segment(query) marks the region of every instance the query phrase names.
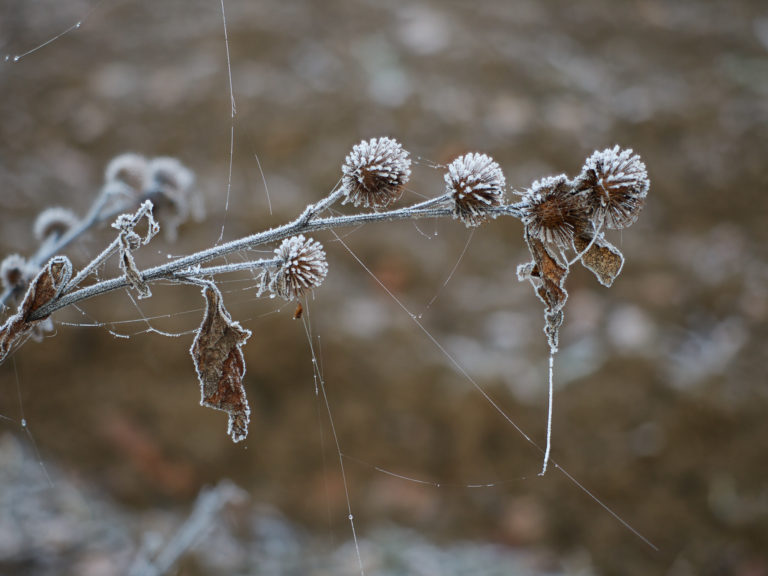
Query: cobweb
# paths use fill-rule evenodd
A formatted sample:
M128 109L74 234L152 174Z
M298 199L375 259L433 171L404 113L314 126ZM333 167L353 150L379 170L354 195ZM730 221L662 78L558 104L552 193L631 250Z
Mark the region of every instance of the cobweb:
M447 229L451 224L423 223L418 225L409 225L403 234L407 239L410 252L427 254L433 268L432 279L437 277L415 296L403 296L400 290L390 286L399 284L397 266L388 269L386 263L377 267L370 263L372 247L385 245L387 241L386 231L359 229L340 232L328 238L327 245L335 247L333 267L341 258L347 258L347 263L338 266L344 282L355 272L371 279L373 284L362 287L365 291L363 297L354 293L364 283L358 278L350 282L356 285L349 291L350 305L336 301L319 290L301 303L305 312L296 324L300 329L306 344L303 359L309 359L311 369L310 386L297 388L296 394L312 394L317 407L318 423L309 433L320 438L324 483L335 477L341 480L343 491L344 519L348 522L351 550L342 545L328 545L328 558L338 555L344 558L336 568L342 573L384 573L382 557L389 547L397 547L408 541L411 558L402 560L404 566L417 567L424 573L446 573L452 563L456 573L472 573L484 571L482 566L500 562L499 574L521 571L519 556L480 546L459 552L450 548L438 549L416 533L403 536L403 532L380 530L365 530L364 537L357 523L359 516L355 513L360 497L356 497L355 484L348 473L352 466L408 486L416 486L431 490L470 492L481 490L504 490L506 486L532 483L542 448L517 422L503 402L492 396L483 382L491 380L511 367L519 368L525 366L532 379L543 385L545 372L534 362L511 362L507 359L499 359L498 351L481 351L473 353L471 337L453 329L440 330L441 316L450 313L450 306L467 304L471 312L477 301L497 289L484 283L509 283L502 270L493 271L490 279L474 275L462 281L456 279L461 276L473 250L476 236L483 233L467 233L453 242L454 249L446 256L446 247L435 247L446 236L451 236ZM358 333L384 339L388 332L400 333L401 329L411 334L411 341L422 338L431 351L432 362L455 373L451 386L460 386L481 398L495 416L507 423L509 438L523 439L530 450L529 469L516 475L484 477L475 470L473 479L457 480L455 476L435 477L430 474L423 474L407 465L380 462L365 452L347 451L347 443L354 443L337 428L339 413L335 408L340 399L338 370L326 369L322 343L330 340L339 341ZM232 19L229 3L224 0L195 3L195 9L200 10L200 18L217 19L222 30L217 37L221 45L217 48L211 47L208 55L216 64L214 68L225 68L225 82L220 87L230 105L224 114L219 108L206 112L215 117L214 124L226 127L223 140L219 139L213 146L214 150L224 151L210 163L226 167L223 173L215 171L213 177L201 175L201 186L210 186L218 192L207 200L214 203L212 220L217 229L214 235L205 238L203 244L218 243L242 233L242 217L243 203L250 209L255 205L263 212L267 212L272 219L261 219L271 225L281 221L289 209L299 212L303 204L315 199L304 196L298 197L285 175L287 170L275 170L277 176L268 178L269 165L263 167L262 160L268 163L269 151L264 144L242 143L238 138L238 133L260 128L244 105L239 111L235 101L242 84L242 93L261 95L267 101L274 97L271 87L253 86L254 80L232 74L237 65L236 45L241 36L233 34L233 21L235 32L241 33L239 22L260 9L238 5L236 9L237 18ZM128 290L108 297L113 301L109 309L88 303L75 307L57 321L58 331L57 337L67 334L74 338L90 338L90 332L103 332L116 339L133 341L140 338L164 337L190 341L203 310L203 305L187 305L192 299L183 299L184 306L168 305L176 299L171 294L177 287L161 287L151 301L140 301ZM118 26L120 9L125 4L104 0L89 7L77 2L71 12L78 15L74 22L51 35L46 40L27 46L22 43L7 42L0 47L6 67L23 65L34 71L38 65L34 60L39 56L54 59L57 53L66 53L66 42L78 42L77 35L101 29L107 33L110 27ZM256 333L263 329L269 330L270 322L274 316L281 322L290 322L293 306L271 301L258 300L254 297L260 281L256 275L244 275L238 278L225 279L218 283L230 308L239 312L237 319ZM264 532L264 540L257 541L266 552L258 565L262 573L271 573L265 566L275 561L275 573L281 572L277 565L281 562L298 570L307 570L307 565L295 562L295 554L318 553L318 544L296 535L296 529L276 513L258 516L262 525L272 527ZM24 374L20 376L14 360L11 387L16 393L10 394L8 385L4 385L5 406L0 417L12 428L21 431L39 471L46 480L47 487L40 490L56 491L63 489L48 471L49 467L39 449L32 431L35 424L28 421L25 411L36 400L23 398L23 390L27 383ZM644 536L554 461L554 467L609 515L646 544L653 547ZM311 81L322 83L316 67L333 75L333 63L325 62L308 54L299 59ZM146 79L158 91L157 100L168 99L168 114L172 116L182 97L164 94L161 77ZM103 237L97 236L73 248L76 254L85 261L95 251ZM375 96L377 105L398 101L397 76L393 71L392 87ZM257 69L249 72L264 75L286 88L286 98L290 99L291 84L284 76L274 77L275 69ZM246 190L250 193L259 190L254 199L236 192L239 172L247 174ZM95 78L95 83L114 81L121 71L107 69ZM279 144L291 150L290 134L283 134L279 128L271 127ZM249 371L261 372L253 366L267 361L256 348L249 362ZM440 164L422 159L418 162L428 177L432 168L439 168ZM361 241L359 250L352 243L368 233L381 236L375 241ZM320 311L326 305L338 311L340 318L336 321ZM257 379L246 376L246 385L250 397L258 386ZM175 29L169 33L170 42L180 42L184 35L181 30ZM157 11L156 17L173 18L176 14L162 14L162 8L147 8L149 14ZM108 267L97 269L97 277L109 277L115 271ZM197 82L217 82L202 70ZM28 359L37 352L31 344L23 353ZM285 536L278 542L273 542L271 529ZM515 343L515 353L524 356L527 350ZM16 407L12 409L7 401L9 394L15 396ZM408 193L414 198L424 194L415 187ZM251 457L251 452L236 452L237 457L247 459ZM286 191L285 198L278 199L274 197L278 189ZM166 256L162 250L157 250L153 256L158 260ZM55 346L55 338L44 343L47 350ZM364 48L361 58L374 58L365 54L365 50L376 50L376 46ZM376 518L366 518L362 523L367 526L373 524ZM143 573L152 573L151 560ZM288 144L280 143L277 136L288 140ZM194 386L194 379L190 369L190 386ZM131 89L122 87L127 98ZM243 253L229 259L246 258ZM34 473L25 467L24 476ZM258 117L264 122L264 113L259 111ZM97 123L85 113L86 121ZM302 166L291 166L290 170L300 170ZM458 567L467 564L467 569L463 572ZM181 525L182 519L175 518L176 525ZM336 524L335 518L329 518L329 524ZM395 242L395 247L402 248L402 242ZM168 73L170 68L165 67L160 73ZM360 311L359 318L355 318L354 310ZM265 440L259 437L254 446ZM386 362L386 351L382 356L382 362ZM353 17L347 26L352 26L355 21ZM58 362L66 363L66 359L57 358ZM525 375L519 376L516 380L525 380ZM151 69L151 64L144 63L146 69ZM325 150L318 155L324 160ZM21 468L27 465L23 462L17 463ZM268 184L273 191L273 197L269 193ZM491 568L482 573L492 574ZM414 303L406 305L405 298ZM10 74L10 67L2 72ZM536 332L528 338L540 336ZM329 516L336 513L329 508ZM223 434L219 441L226 442ZM174 343L184 349L186 345ZM447 304L439 306L444 299ZM42 453L47 452L43 444ZM572 496L564 493L563 498ZM162 141L159 146L168 145ZM481 306L478 315L484 311ZM87 364L87 354L83 361Z

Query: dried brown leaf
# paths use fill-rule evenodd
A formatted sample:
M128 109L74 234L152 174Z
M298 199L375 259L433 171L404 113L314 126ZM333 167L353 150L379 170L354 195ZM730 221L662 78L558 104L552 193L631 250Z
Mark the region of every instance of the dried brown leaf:
M132 252L140 247L147 244L159 232L159 225L155 220L153 214L153 204L149 201L145 201L139 208L135 214L120 214L111 226L119 231L120 267L124 273L126 280L132 288L137 291L140 299L151 297L151 291L136 264ZM142 219L146 219L147 230L143 237L135 232L135 228Z
M594 273L601 284L609 288L621 271L624 261L623 256L619 250L605 239L602 234L593 239L591 235L581 234L574 238L575 249L580 253L584 252L580 258L583 265Z
M205 315L190 350L201 387L201 405L229 413L228 432L234 442L239 442L247 437L250 412L243 383L246 366L241 348L252 333L237 322L233 321L223 305L221 293L215 285L207 284L202 291L207 303Z
M563 321L563 313L562 309L567 299L567 293L564 287L564 282L569 270L567 264L563 264L551 253L546 244L536 237L530 235L526 229L526 240L532 257L532 261L519 266L517 272L520 280L529 280L535 288L537 296L545 303L545 325L544 329L550 348L553 353L558 349L559 329Z
M0 329L0 362L1 364L14 348L30 337L34 335L37 327L45 323L48 319L48 315L32 320L30 318L32 314L59 296L62 289L70 279L72 271L71 261L64 256L57 256L49 260L32 281L16 313L8 319Z
M562 308L567 298L567 293L563 286L568 270L567 265L563 265L549 250L545 244L537 238L526 235L526 240L533 259L529 274L539 297L545 304L549 313L554 313Z

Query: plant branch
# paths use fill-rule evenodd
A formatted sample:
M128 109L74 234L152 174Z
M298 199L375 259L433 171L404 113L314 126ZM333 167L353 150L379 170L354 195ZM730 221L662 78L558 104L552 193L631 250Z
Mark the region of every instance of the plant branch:
M398 209L322 218L316 218L319 211L327 208L341 196L336 190L323 200L308 207L298 218L284 225L212 247L158 266L141 271L142 278L147 282L178 279L182 277L214 275L239 270L272 266L275 261L256 261L205 268L195 268L206 262L240 251L276 242L294 235L377 222L447 217L452 215L452 207L440 205L450 200L450 195L442 195L414 205ZM76 290L66 290L56 299L37 310L30 319L42 318L60 309L95 296L123 288L129 285L124 276L107 280ZM520 217L520 209L516 203L492 209L492 214ZM67 288L74 288L74 282Z

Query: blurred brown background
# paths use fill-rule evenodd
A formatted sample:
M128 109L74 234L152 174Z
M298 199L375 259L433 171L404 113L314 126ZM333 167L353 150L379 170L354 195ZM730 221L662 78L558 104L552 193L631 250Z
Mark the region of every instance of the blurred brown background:
M768 7L763 1L551 1L225 1L236 105L232 190L225 212L231 120L221 5L216 1L0 0L0 82L0 254L34 252L31 225L40 209L60 204L85 213L110 158L124 151L176 156L194 170L209 213L205 223L185 225L173 246L159 237L138 255L144 266L212 245L223 227L225 240L285 222L335 186L344 157L355 142L381 134L395 137L418 158L407 201L442 191L442 173L429 167L474 149L490 154L503 166L510 188L522 190L538 177L563 172L574 176L591 151L619 144L641 154L653 183L646 208L635 226L611 237L627 258L621 277L607 290L583 269L573 270L555 376L554 458L661 550L656 553L555 470L539 479L540 455L501 418L330 234L319 234L329 253L330 273L308 310L345 461L357 529L365 536L378 526L397 522L435 541L480 540L543 553L545 569L602 574L768 574L768 327L768 167ZM290 306L255 297L254 282L242 277L223 285L228 310L254 333L246 348L246 386L253 413L248 441L234 446L225 434L226 415L203 408L188 350L192 336L170 339L150 333L117 340L104 328L59 326L55 337L26 345L15 357L22 407L44 463L137 514L186 507L201 486L229 477L251 494L253 504L275 507L305 529L337 543L350 538L343 486L324 408L316 397L307 339ZM372 225L345 236L345 241L527 433L543 444L546 418L546 348L539 300L514 274L526 257L519 222L502 218L477 230L453 278L440 290L468 239L468 231L454 221ZM157 328L179 332L197 327L202 302L196 289L159 287L141 309ZM55 315L55 321L79 322L135 320L140 316L125 293L115 293ZM20 421L16 373L10 361L0 367L0 414ZM107 243L111 235L100 229L67 252L81 266ZM378 472L372 466L457 487L427 487ZM2 433L17 438L35 460L29 440L17 424L4 421ZM14 63L13 59L82 20L82 26ZM142 331L146 324L113 324L123 335ZM491 481L497 488L473 489L459 486ZM256 156L268 185L272 215Z

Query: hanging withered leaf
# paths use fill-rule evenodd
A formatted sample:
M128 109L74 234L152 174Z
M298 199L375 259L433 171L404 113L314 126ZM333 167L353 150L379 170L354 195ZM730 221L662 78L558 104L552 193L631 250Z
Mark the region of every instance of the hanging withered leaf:
M203 294L207 303L205 314L190 350L201 387L201 405L226 412L229 416L228 425L228 433L234 442L239 442L247 437L250 412L243 383L243 378L246 370L242 347L250 336L251 332L232 319L224 307L221 294L213 283L204 285Z
M609 288L621 271L624 262L624 258L621 252L600 234L596 237L586 234L579 234L574 239L574 245L577 251L581 254L580 259L581 263L595 275L601 284Z
M546 304L547 312L554 313L562 308L567 298L567 293L563 287L564 281L568 273L567 265L562 264L549 250L541 240L526 233L526 241L533 259L531 262L518 267L518 277L521 281L526 279L532 282L538 296Z
M563 314L562 310L567 298L567 293L563 285L568 273L568 267L557 259L540 239L531 236L526 229L526 240L533 260L518 267L517 272L519 280L529 280L534 287L537 295L545 304L545 330L550 348L553 352L558 348L559 330L563 320Z
M71 261L64 256L57 256L50 259L31 282L25 296L14 315L8 318L4 325L0 329L0 362L1 364L14 348L33 335L38 326L48 321L49 314L32 320L33 313L57 298L70 279L72 271Z

